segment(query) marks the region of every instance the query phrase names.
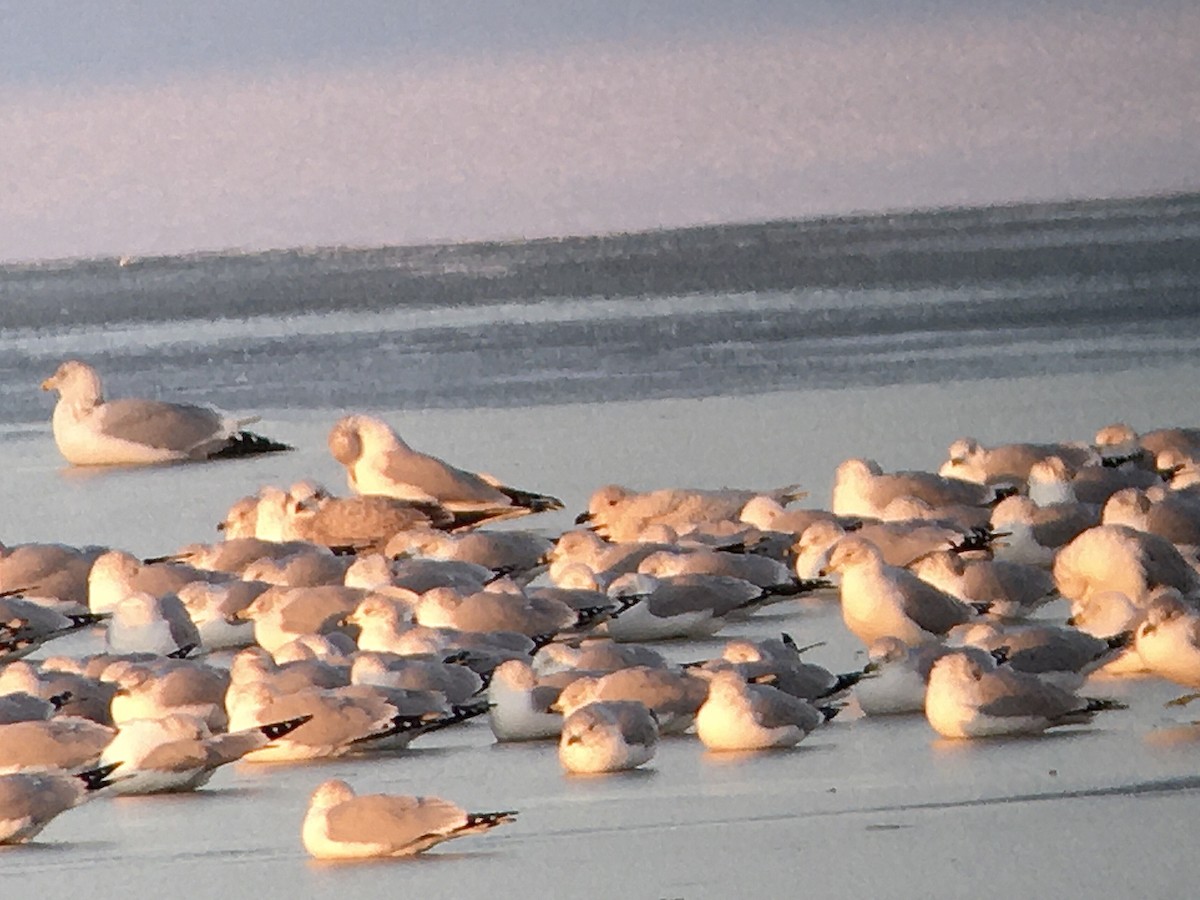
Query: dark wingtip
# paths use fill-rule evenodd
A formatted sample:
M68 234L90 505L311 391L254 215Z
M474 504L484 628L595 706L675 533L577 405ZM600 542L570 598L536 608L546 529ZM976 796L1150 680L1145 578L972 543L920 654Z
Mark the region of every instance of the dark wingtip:
M239 431L230 437L226 444L218 450L208 456L210 460L240 458L267 453L293 451L294 447L248 431Z
M292 719L268 724L260 727L259 730L270 740L276 740L287 735L312 719L313 715L305 715Z
M193 643L189 643L181 646L176 650L166 654L167 658L180 660L187 659L194 650L198 649L198 645Z
M466 827L471 828L485 827L490 828L504 823L513 822L518 814L516 810L479 813L468 813Z
M1135 632L1131 630L1126 630L1105 639L1109 648L1115 650L1124 648L1132 645L1135 637Z
M579 525L584 525L592 521L593 515L589 512L585 511L577 515L574 520L574 524Z
M112 784L108 777L119 767L124 763L118 762L77 773L75 776L84 782L86 790L91 791L99 790Z
M841 711L843 707L830 705L825 705L817 707L821 713L825 722L828 722L835 718Z

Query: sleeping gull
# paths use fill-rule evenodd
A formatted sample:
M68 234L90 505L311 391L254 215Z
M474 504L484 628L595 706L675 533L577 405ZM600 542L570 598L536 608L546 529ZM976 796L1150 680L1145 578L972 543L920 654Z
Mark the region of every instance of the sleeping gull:
M259 417L235 418L211 407L137 399L105 401L99 376L91 366L76 360L67 360L42 385L43 390L56 390L60 395L53 414L52 427L56 443L65 460L74 465L134 465L233 457L292 449L286 445L241 429Z
M113 729L84 718L70 717L59 717L46 720L33 720L0 725L0 772L33 769L74 769L96 765L100 755L115 733Z
M634 701L596 701L577 709L564 719L558 749L559 762L567 772L579 774L596 774L630 770L652 759L657 749L659 732L654 716L642 703Z
M562 502L549 496L511 488L490 477L469 472L455 467L438 458L413 450L383 421L367 415L352 415L340 419L332 428L328 441L331 455L346 468L351 489L359 494L379 494L403 500L440 504L453 512L486 513L490 519L509 518L562 508Z
M88 574L93 562L106 549L99 547L78 548L66 545L50 543L27 543L6 546L0 543L0 591L19 589L28 594L40 597L50 597L78 604L86 609L88 601Z
M1027 481L1030 469L1036 463L1050 456L1059 456L1076 467L1098 460L1098 455L1086 445L1016 443L985 447L970 437L957 440L949 446L947 462L939 469L939 475L984 484L1016 482L1021 483Z
M941 644L927 644L911 647L897 638L888 636L875 639L868 648L868 670L872 677L860 681L855 687L855 696L864 715L872 716L914 713L923 711L930 672L935 662L943 656L955 651Z
M677 734L686 731L693 723L697 713L708 695L708 684L704 679L690 674L657 667L629 667L599 676L580 676L566 685L553 706L567 717L576 710L594 701L638 701L654 714L661 734Z
M1115 701L1080 697L1044 681L1037 676L990 664L983 657L954 652L939 658L931 670L925 705L926 717L936 732L947 738L976 738L1021 734L1036 734L1057 726L1089 723L1098 711L1125 708Z
M706 698L696 717L696 732L706 748L716 751L751 751L794 746L825 720L824 713L806 701L766 684L750 684L736 671L728 670L713 674Z
M312 794L302 827L302 842L308 853L317 859L353 859L408 856L420 853L444 841L485 831L502 824L515 821L516 811L470 813L441 798L377 794L358 796L346 781L330 780L321 784Z
M93 796L95 792L112 784L108 778L114 767L109 766L73 774L63 771L29 772L0 775L0 845L21 844L30 840L43 830L54 818Z
M950 504L956 505L987 506L996 499L996 491L990 487L921 471L905 471L886 474L874 460L851 458L841 463L836 470L832 496L832 511L841 516L864 516L878 518L886 507L897 497L908 496L916 497L935 507Z
M642 541L645 531L656 526L667 525L678 535L683 535L702 526L725 522L737 522L744 507L757 496L765 495L783 505L804 496L806 492L793 485L765 492L740 489L662 489L641 493L618 485L607 485L596 490L589 499L587 512L577 516L576 524L587 524L611 541Z
M132 720L122 725L101 756L101 766L111 766L118 774L112 793L139 795L193 791L207 783L219 767L237 761L246 754L290 733L309 719L303 717L253 728L243 731L214 735L203 719L180 713L173 713L157 718Z
M1060 550L1054 561L1053 574L1061 595L1072 601L1082 600L1094 592L1117 591L1124 594L1136 605L1143 605L1158 586L1174 587L1185 593L1200 588L1200 577L1171 542L1164 538L1120 525L1100 525L1085 531Z

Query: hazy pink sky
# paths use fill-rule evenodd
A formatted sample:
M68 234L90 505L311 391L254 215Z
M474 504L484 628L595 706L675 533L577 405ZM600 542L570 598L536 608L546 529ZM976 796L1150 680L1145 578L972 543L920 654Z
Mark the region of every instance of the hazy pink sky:
M0 5L0 37L23 50L0 65L0 260L327 244L371 244L598 232L839 212L1081 196L1108 196L1200 188L1200 6L1184 2L970 3L852 3L612 3L580 3L575 20L548 4L524 3L521 16L497 16L509 3L451 5L459 20L428 3L351 3L315 7L342 10L335 28L294 12L312 4L257 3L239 20L238 4L216 2L205 19L184 5L127 3L99 18L69 4Z

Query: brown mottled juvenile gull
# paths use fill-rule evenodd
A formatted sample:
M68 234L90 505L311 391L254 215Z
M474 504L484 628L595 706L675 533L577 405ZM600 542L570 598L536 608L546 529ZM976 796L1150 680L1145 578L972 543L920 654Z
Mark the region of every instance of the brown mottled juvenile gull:
M41 386L60 393L51 422L56 443L65 460L74 465L135 465L241 456L292 449L286 445L243 430L243 426L258 420L257 416L236 418L211 407L138 399L105 400L99 376L91 366L77 360L67 360Z
M356 859L376 857L399 857L417 854L447 840L483 832L502 824L515 821L516 811L470 813L441 798L377 794L359 795L343 780L331 780L323 783L313 792L302 826L302 842L308 853L317 859Z

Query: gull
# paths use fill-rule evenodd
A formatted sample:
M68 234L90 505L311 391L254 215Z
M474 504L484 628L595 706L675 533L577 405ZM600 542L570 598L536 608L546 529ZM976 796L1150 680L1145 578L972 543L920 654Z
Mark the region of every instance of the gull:
M207 783L219 767L236 761L246 754L286 735L308 721L306 716L240 731L214 735L202 718L174 712L156 718L131 720L123 724L101 755L101 765L118 772L119 777L114 783L113 793L139 795L193 791Z
M618 643L609 638L588 636L576 646L563 642L555 642L538 649L533 661L533 669L543 674L572 670L583 672L609 672L632 666L666 667L668 663L664 656L652 648L632 643Z
M323 491L313 493L301 500L294 492L268 487L260 491L255 510L254 534L260 538L287 541L301 541L332 548L350 547L359 552L382 549L394 535L413 529L437 529L458 527L463 524L452 512L436 502L416 502L375 494L347 497L335 497Z
M1051 457L1041 461L1031 468L1028 483L1028 497L1040 506L1076 502L1099 506L1103 505L1113 493L1127 487L1144 488L1163 483L1159 474L1139 469L1119 469L1101 465L1092 465L1074 469L1058 457Z
M1103 508L1101 522L1106 525L1124 525L1134 529L1158 535L1178 546L1200 546L1200 501L1188 495L1156 488L1145 490L1126 488L1111 495Z
M833 521L818 521L804 531L794 545L796 574L802 581L818 577L839 541L850 533L875 545L889 565L904 566L925 555L939 550L956 549L960 552L989 545L991 536L983 531L967 530L924 522L869 522L850 532Z
M367 652L359 652L354 656L350 673L350 683L398 690L439 692L452 704L464 704L475 698L484 687L484 680L467 666L443 661L435 656L419 657Z
M77 806L114 782L107 779L114 768L110 766L73 774L63 771L27 772L0 775L0 845L23 844L35 837L58 815Z
M403 553L433 559L459 561L481 566L497 573L520 573L529 572L540 567L555 545L550 539L531 531L473 531L453 534L431 529L415 529L398 533L386 546L384 554L393 557Z
M309 689L283 694L260 682L240 686L232 685L227 699L230 731L247 730L271 723L309 716L309 720L293 732L265 746L248 753L242 758L249 762L296 761L340 756L406 732L409 738L424 719L421 715L411 716L403 714L380 694L363 688Z
M88 601L88 574L94 561L106 548L92 546L80 548L55 543L6 545L0 544L0 593L16 589L33 596L53 598L79 605L86 612Z
M321 784L312 794L302 827L302 842L308 853L317 859L358 859L376 857L402 857L420 853L444 841L486 831L499 825L515 821L516 811L470 813L450 802L439 798L379 794L357 795L348 783L341 780L330 780Z
M211 407L137 399L105 400L99 375L91 366L77 360L67 360L42 385L43 390L55 390L60 394L52 418L53 434L60 453L72 465L133 465L235 457L293 449L286 445L241 429L258 420L258 416L235 418Z
M618 485L607 485L594 491L589 500L587 512L577 517L576 524L587 524L608 539L619 542L641 540L644 531L654 526L667 525L678 535L683 535L701 526L729 521L737 522L744 506L756 497L765 496L784 504L806 496L806 492L793 485L764 492L740 489L662 489L641 493Z
M436 588L423 594L415 609L414 620L418 625L435 628L450 628L464 631L481 632L507 631L532 637L557 633L580 624L581 614L559 600L493 591L479 591L463 596L448 588Z
M343 620L369 592L337 585L326 585L314 587L294 587L274 586L263 592L247 607L236 614L236 619L253 621L255 641L271 653L298 637L308 634L321 634L339 630Z
M591 574L598 586L606 587L619 576L634 572L645 558L660 550L670 549L669 545L652 542L627 541L615 542L606 540L591 530L571 530L561 534L548 556L550 563L549 576L556 585L565 586L582 568Z
M345 574L351 563L349 558L335 555L324 548L313 548L281 558L263 557L247 565L239 576L246 581L257 581L274 585L294 587L312 587L324 585L339 585L343 583Z
M26 721L46 720L52 717L59 707L56 703L36 695L21 691L22 692L0 692L0 725ZM60 704L65 702L68 697L60 697Z
M1012 496L1002 500L992 509L991 526L994 531L1005 534L1005 540L995 543L994 554L997 559L1049 568L1053 563L1057 551L1089 528L1100 524L1100 511L1098 507L1071 502L1040 506L1026 496Z
M0 665L24 657L49 641L65 636L102 621L103 617L87 613L64 614L53 608L26 597L0 595Z
M525 661L513 659L503 662L494 670L487 689L489 708L489 725L497 741L504 742L557 739L562 731L563 716L552 708L562 690L562 684L542 682L531 666Z
M683 575L662 579L640 573L623 575L611 584L608 593L612 598L628 604L628 608L614 613L604 625L608 636L619 642L635 642L711 636L724 627L729 616L762 601L766 595L757 585L731 577Z
M318 660L298 660L278 663L264 648L252 646L239 651L230 662L228 686L230 690L254 684L263 684L275 693L288 694L313 689L325 689L349 686L350 682L350 668ZM225 705L229 705L229 693L227 692Z
M826 719L821 711L806 701L765 684L749 684L736 671L722 671L714 674L709 685L707 697L700 708L695 721L697 734L707 749L715 751L753 751L794 746Z
M62 769L72 770L96 765L100 755L115 734L114 729L83 718L59 716L44 720L31 720L0 725L0 772L25 770Z
M110 702L117 688L113 685L83 674L38 668L26 661L15 661L0 667L0 693L21 692L56 704L59 715L86 718L103 725L112 725Z
M697 713L708 695L708 684L705 679L689 674L656 667L629 667L599 676L581 676L572 681L563 688L553 707L568 717L576 710L596 701L637 701L653 712L660 734L677 734L686 731L693 723Z
M908 570L886 564L877 548L866 540L852 536L840 541L830 557L826 571L841 573L840 597L843 619L848 629L868 646L879 637L893 636L911 645L940 640L951 628L973 619L981 610L925 582Z
M350 487L357 494L379 494L403 500L438 503L453 512L484 513L493 520L562 509L562 502L549 496L511 488L489 477L459 469L435 457L413 450L383 421L367 415L351 415L341 419L333 426L328 441L330 452L347 470Z
M1016 443L985 447L973 438L967 437L955 441L949 446L947 462L939 469L939 475L984 484L1009 483L1023 483L1027 481L1031 466L1051 456L1056 456L1077 467L1099 461L1098 455L1091 448L1081 444L1048 444Z
M940 644L923 644L913 648L895 637L881 637L872 642L868 648L868 671L872 677L864 679L855 686L855 696L864 715L872 716L914 713L923 711L930 672L935 662L946 654L958 651Z
M1135 648L1149 671L1163 678L1191 688L1200 688L1200 614L1177 596L1166 595L1158 598L1147 607L1144 618L1136 629Z
M656 753L659 732L654 716L643 704L635 701L596 701L579 708L564 718L558 748L559 762L568 773L595 774L629 770L648 762Z
M801 658L802 648L797 647L793 639L785 633L781 639L773 638L756 641L745 639L734 639L726 642L720 658L703 663L698 674L732 668L741 674L743 680L766 683L793 696L810 701L827 700L841 695L864 677L866 673L862 671L836 674L821 666L806 662Z
M155 596L141 591L129 595L114 605L107 626L105 641L106 649L111 653L128 653L143 652L166 656L188 652L200 648L201 638L182 601L174 594Z
M1200 428L1162 428L1139 434L1125 423L1115 423L1099 430L1095 437L1095 443L1100 449L1120 454L1132 454L1144 449L1154 460L1168 451L1192 458L1200 453Z
M233 577L225 573L209 571L170 561L145 563L125 551L110 550L97 557L92 566L88 578L88 605L93 613L110 613L116 603L130 595L139 592L158 596L177 593L183 586L197 580L218 583L231 581Z
M1033 674L1064 689L1073 691L1079 689L1090 675L1114 659L1133 643L1134 632L1126 631L1108 638L1095 637L1075 628L1046 625L1025 625L1015 628L1002 628L993 622L979 622L960 626L951 632L948 643L959 646L970 645L995 654L1002 654L1006 666L1015 671Z
M1084 698L1046 682L1035 675L1016 671L987 662L981 657L955 652L943 656L932 666L925 704L926 717L933 729L943 737L960 739L1022 734L1036 734L1057 726L1089 723L1097 711L1126 708L1115 701Z
M1200 589L1200 577L1169 541L1161 537L1118 525L1100 525L1085 531L1060 550L1054 561L1053 572L1060 593L1070 601L1082 600L1094 592L1117 591L1124 594L1136 605L1144 605L1155 588L1162 586L1173 587L1185 593Z
M947 478L928 472L910 471L887 474L872 460L853 458L842 462L836 470L832 496L832 510L836 515L879 518L882 511L897 497L910 496L923 500L932 506L953 505L987 506L996 499L996 491L992 488L956 479Z
M304 541L273 541L251 536L229 538L209 544L190 544L174 553L143 561L152 564L162 562L177 562L200 569L240 576L246 566L263 558L278 559L288 558L300 553L318 550L320 545Z
M659 551L648 556L639 564L637 571L660 578L684 575L710 575L734 577L754 584L762 588L795 589L796 593L802 592L806 586L797 583L789 567L772 559L754 554L733 553L704 548L685 551Z
M989 615L1003 618L1025 618L1057 596L1054 578L1042 568L1013 562L982 559L967 559L949 551L936 551L914 562L909 568L925 581L965 602L990 603Z
M760 495L751 499L744 505L739 514L740 521L763 531L788 533L798 536L814 523L820 521L831 521L843 527L852 524L854 520L836 516L828 510L786 507L772 497L765 495Z
M199 635L200 645L208 650L237 649L254 643L254 623L237 617L267 589L268 585L239 581L218 584L198 581L187 584L180 588L177 594Z
M231 677L226 671L197 661L164 659L149 663L115 662L104 671L102 679L117 686L110 707L113 722L119 726L133 720L160 717L174 713L183 713L202 719L214 730L223 730L227 723L224 701Z

